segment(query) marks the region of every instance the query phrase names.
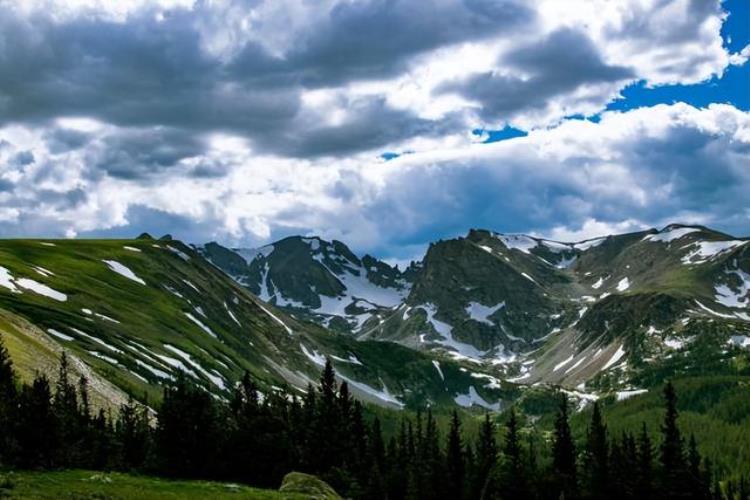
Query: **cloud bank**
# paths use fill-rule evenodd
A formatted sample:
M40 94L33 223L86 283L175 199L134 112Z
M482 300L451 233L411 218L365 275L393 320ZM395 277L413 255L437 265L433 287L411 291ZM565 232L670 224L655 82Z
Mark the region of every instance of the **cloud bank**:
M699 108L678 102L620 112L602 112L628 85L696 84L721 77L730 65L745 65L747 49L734 54L726 48L720 29L727 15L719 1L541 1L437 0L426 2L379 0L300 2L272 1L69 2L0 0L0 235L134 235L143 230L172 233L191 241L219 240L229 244L254 245L292 233L313 233L350 242L358 249L401 258L432 239L463 233L469 226L533 232L561 237L583 237L595 232L633 229L674 220L701 222L743 234L750 228L750 208L745 198L750 184L750 119L746 111L725 103ZM482 145L472 129L523 128L529 136ZM402 155L388 162L380 157L385 151Z

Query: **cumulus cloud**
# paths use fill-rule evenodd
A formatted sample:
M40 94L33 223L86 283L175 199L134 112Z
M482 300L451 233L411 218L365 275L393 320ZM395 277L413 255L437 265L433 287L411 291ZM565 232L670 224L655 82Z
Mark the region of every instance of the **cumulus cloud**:
M748 215L737 208L745 206L750 182L750 114L728 105L712 105L704 110L679 103L604 114L598 123L572 119L554 128L534 131L526 137L490 144L477 144L405 155L389 162L358 156L334 162L257 156L238 138L216 137L199 160L207 164L222 163L227 173L210 180L186 173L197 164L195 159L178 161L172 168L184 170L181 175L168 175L169 182L148 183L139 178L89 175L87 156L80 150L53 153L35 138L50 132L0 132L10 145L2 150L3 158L15 156L18 150L33 150L35 163L16 167L15 176L5 176L15 187L0 200L0 208L23 208L23 217L0 228L7 233L20 224L57 233L99 231L93 234L125 234L145 227L168 228L167 220L196 242L211 239L250 245L295 233L313 233L350 242L357 248L400 258L412 257L396 249L419 248L437 235L459 235L472 226L512 232L530 230L558 239L578 239L676 221L710 223L731 232L745 229Z
M183 0L103 2L99 0L0 2L0 234L77 234L120 235L168 229L196 242L215 238L229 243L252 245L289 234L313 232L400 260L436 237L461 234L470 226L537 233L565 239L592 236L595 232L629 230L676 219L717 223L729 231L747 228L748 114L727 105L699 109L679 104L603 114L598 123L568 117L599 114L629 84L642 81L647 86L700 82L722 75L727 66L746 64L748 49L731 55L722 42L721 27L726 15L719 0L585 0L524 2L519 0L374 0L302 2L288 0ZM528 130L529 136L493 144L478 144L471 129L501 127L508 124ZM402 155L385 163L379 156L387 150Z

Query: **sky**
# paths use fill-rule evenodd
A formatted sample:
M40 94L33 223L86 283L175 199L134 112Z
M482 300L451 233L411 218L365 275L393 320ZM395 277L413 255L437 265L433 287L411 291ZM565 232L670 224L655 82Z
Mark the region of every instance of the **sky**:
M218 241L228 246L255 247L295 233L342 240L359 253L369 253L398 262L421 256L429 242L465 234L469 228L528 233L568 241L680 222L702 224L740 236L750 235L750 4L744 0L295 0L0 0L0 237L133 237L145 231L158 235L167 233L191 243Z

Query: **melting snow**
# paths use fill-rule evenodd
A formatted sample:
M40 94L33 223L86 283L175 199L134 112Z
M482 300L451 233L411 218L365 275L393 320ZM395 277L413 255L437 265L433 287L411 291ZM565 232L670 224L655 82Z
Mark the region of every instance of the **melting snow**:
M293 331L280 319L275 315L261 305L259 304L257 305L269 316L278 323L286 330L288 334L292 335Z
M711 314L715 316L724 318L729 319L733 319L736 317L732 314L724 314L713 310L707 307L697 300L695 300L696 304L702 309Z
M200 291L193 283L186 279L182 279L183 282L189 286L194 290L199 293L200 293Z
M127 267L120 263L116 261L112 260L103 260L110 268L111 270L124 277L141 284L146 285L145 281L135 275L135 273Z
M603 371L608 369L614 365L625 355L625 351L621 345L614 354L604 366L601 371Z
M176 248L169 245L165 247L170 251L174 253L179 256L182 260L187 261L191 258L185 253L181 250Z
M628 289L630 286L629 277L624 277L626 278L622 278L618 283L616 287L618 291L622 292Z
M528 251L538 246L538 241L526 235L513 235L493 234L493 236L501 241L508 249L515 249L527 254L531 253Z
M606 239L605 237L596 238L575 243L571 246L577 250L584 251L597 246L604 242Z
M688 234L701 231L697 228L681 227L678 227L666 230L656 234L649 235L643 238L643 241L647 241L669 243L674 240L682 238Z
M16 280L16 284L20 287L29 290L57 301L63 302L67 300L67 295L51 288L34 280L26 278L21 278Z
M348 383L349 385L354 387L365 393L383 401L396 405L400 408L404 408L404 404L389 392L385 384L383 383L383 390L378 390L366 384L357 381L345 376L341 373L337 373L337 376ZM321 366L325 366L325 356L314 350L312 352L305 347L304 344L300 343L300 347L305 356L307 357L317 365Z
M52 272L40 266L32 266L32 267L36 272L42 276L47 277L53 276L56 275Z
M227 312L230 317L237 325L241 327L242 326L238 319L236 317L231 310L228 305L224 301L224 306L227 311Z
M739 347L750 347L750 337L743 335L734 335L730 337L729 343Z
M325 366L326 362L326 358L323 354L319 354L314 350L312 351L308 350L304 344L300 343L300 347L302 351L305 355L307 357L317 365L321 366Z
M438 372L442 380L445 380L445 378L440 366L439 362L437 360L433 360L432 363Z
M455 340L452 333L453 327L450 325L434 318L437 310L433 304L429 303L418 307L425 311L428 317L427 320L433 327L443 338L437 341L437 343L454 350L460 355L469 358L477 359L487 353L479 350L472 345Z
M0 286L7 288L13 292L20 293L13 281L13 276L7 268L0 266Z
M359 390L385 402L393 404L400 408L406 406L400 400L389 392L387 386L381 381L383 388L382 390L378 390L366 384L362 383L338 373L339 378L345 380L349 385L359 389Z
M583 356L574 364L565 370L564 374L567 374L572 371L579 367L586 358L586 356Z
M595 289L599 289L603 283L604 282L604 278L600 277L595 283L590 286Z
M112 322L113 323L120 324L120 321L117 320L106 315L99 313L94 313L95 316L106 321Z
M352 354L350 354L347 358L343 358L335 355L331 355L331 358L337 361L352 364L358 365L362 366L362 364L357 357Z
M468 394L460 394L455 397L454 400L458 405L468 408L475 405L488 409L496 411L500 409L500 402L493 403L489 403L481 397L473 386L470 386Z
M695 248L682 258L683 264L696 264L703 263L724 252L747 243L747 241L737 240L729 240L727 241L702 241L693 243L687 246Z
M114 352L121 353L123 352L118 348L110 345L103 340L97 337L88 334L76 328L69 328L78 335L85 338L97 343Z
M167 379L175 379L172 375L162 370L155 368L139 359L135 357L135 361L137 365L145 369L154 375L160 378Z
M487 319L497 311L501 309L505 306L505 301L490 307L477 302L469 302L468 306L465 309L472 320L490 325L494 325L494 321Z
M532 278L531 276L524 272L521 272L522 276L523 276L534 283L538 285L537 281Z
M130 251L135 252L141 253L141 250L135 247L129 246L124 246L123 248Z
M49 242L40 242L41 245L51 247L55 247L56 245L56 244Z
M739 278L740 283L735 291L726 284L720 284L715 286L716 296L716 300L723 305L732 308L744 308L748 306L748 295L750 292L750 275L742 270L739 269L735 270L727 270L724 274L735 275Z
M204 324L199 320L192 315L191 313L185 312L184 314L192 321L208 334L215 338L219 338L218 337L209 327Z
M50 328L46 330L49 334L53 336L61 339L66 341L70 341L74 340L74 338L68 335L62 333L57 330Z
M636 389L632 390L628 390L617 392L616 395L617 401L622 401L636 395L647 393L649 391L646 389Z
M203 368L200 364L193 360L191 356L187 353L174 346L168 344L164 344L165 349L169 350L181 357L192 367L203 375L215 385L222 390L226 389L225 381L222 377Z
M87 351L89 354L93 356L103 360L109 363L114 365L118 365L118 361L115 359L109 356L103 354L96 351Z
M573 361L575 355L573 354L572 353L569 357L557 364L555 366L552 371L555 372L559 370L559 369Z

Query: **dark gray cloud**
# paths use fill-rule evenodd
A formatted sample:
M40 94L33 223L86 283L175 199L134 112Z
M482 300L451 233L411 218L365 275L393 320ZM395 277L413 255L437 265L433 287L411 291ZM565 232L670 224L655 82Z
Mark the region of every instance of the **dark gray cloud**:
M572 92L584 85L622 81L634 78L634 71L626 67L606 64L591 40L584 34L571 29L560 29L539 42L512 50L501 57L499 64L516 68L526 74L525 78L490 72L472 76L460 82L445 85L442 90L446 92L457 92L481 104L479 115L487 121L508 119L520 111L546 108L552 99Z
M180 161L201 155L204 151L203 139L179 129L152 128L154 129L124 129L98 139L97 147L88 152L89 176L95 179L105 174L117 178L132 180L148 178L176 166Z
M150 8L130 15L125 23L84 15L62 22L39 11L30 18L8 12L0 20L0 121L41 122L60 116L87 116L124 127L164 126L197 132L230 131L252 139L258 150L291 156L341 155L372 148L422 133L435 134L446 125L417 118L410 112L390 109L382 102L353 109L346 127L321 127L300 115L300 93L307 88L396 75L411 57L438 47L471 39L479 39L532 22L535 14L517 1L458 0L432 3L390 0L338 4L324 21L300 33L286 54L272 55L260 42L249 40L237 55L227 60L208 54L201 45L200 22L202 3L194 10L173 9L159 19ZM137 170L130 175L124 162L137 158L128 150L107 159L107 171L123 177L141 175ZM57 150L82 146L85 136L55 136ZM135 170L163 166L164 161L138 166Z
M324 26L313 26L287 57L291 66L300 72L303 83L313 86L325 86L352 80L389 77L404 71L404 64L413 56L442 46L470 40L479 40L503 32L510 35L521 27L532 29L536 14L527 6L514 0L474 0L439 2L400 0L373 0L368 2L347 2L336 5Z

